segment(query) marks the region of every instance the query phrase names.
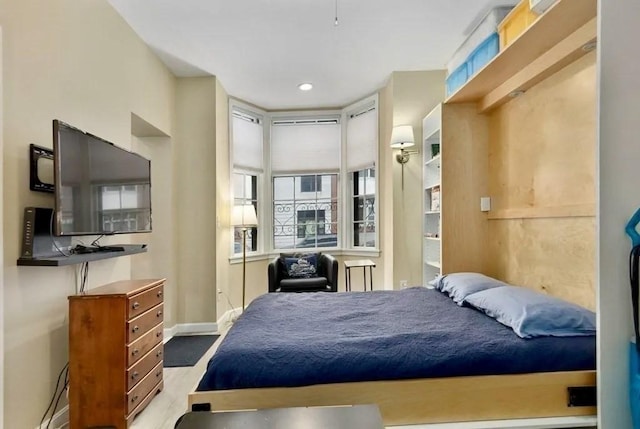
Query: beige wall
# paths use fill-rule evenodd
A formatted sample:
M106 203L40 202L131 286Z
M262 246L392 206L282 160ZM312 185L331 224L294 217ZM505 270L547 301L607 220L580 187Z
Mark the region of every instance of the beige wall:
M216 318L216 179L216 77L211 77L177 79L176 100L176 126L175 130L176 150L175 160L177 196L176 200L178 219L176 247L177 257L179 293L178 298L178 322L214 322Z
M445 99L445 71L416 71L414 72L393 72L390 83L392 87L393 125L413 125L416 146L412 148L421 152L411 156L409 162L404 165L404 190L401 185L401 165L395 161L395 150L392 156L393 184L393 287L397 289L401 280L407 280L409 286L422 284L422 171L423 167L421 150L422 130L422 120L436 105ZM381 145L388 146L389 140L381 141Z
M394 156L393 151L386 142L390 142L393 124L393 88L392 79L388 80L387 85L379 91L379 104L380 108L379 121L379 151L380 179L378 184L379 188L379 203L380 217L378 226L381 243L381 264L384 270L381 289L393 290L393 249L394 231L393 224L394 214L393 207L394 201L393 194L394 190L393 171Z
M3 182L4 298L4 426L8 428L36 428L52 396L57 375L68 360L67 296L76 292L76 266L58 267L16 267L20 247L23 207L28 206L54 206L52 195L28 191L28 143L52 147L52 119L58 118L127 148L131 146L131 112L171 135L174 78L150 50L104 0L85 1L51 0L44 4L37 0L0 1L0 24L3 30L4 145L2 149L4 160ZM135 256L92 262L89 274L89 288L119 279L130 278ZM131 237L117 236L103 242L126 242Z
M233 307L240 307L241 297L236 287L231 283L230 265L229 261L231 241L230 213L231 209L230 163L229 140L229 98L221 84L217 80L216 95L216 201L217 218L216 241L216 261L217 269L216 273L217 295L217 319L221 318L225 313Z
M178 223L176 213L174 180L176 176L173 166L174 148L170 137L141 137L133 136L131 149L151 160L152 206L152 221L153 233L131 235L133 242L147 245L148 252L135 256L131 271L131 278L166 278L164 289L164 324L165 328L173 327L177 322L177 308L178 296L176 239Z

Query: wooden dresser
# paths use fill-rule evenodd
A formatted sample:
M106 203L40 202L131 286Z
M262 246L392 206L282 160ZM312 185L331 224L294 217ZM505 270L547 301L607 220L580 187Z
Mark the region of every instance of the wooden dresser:
M97 427L124 429L128 427L135 416L147 406L163 386L163 288L165 279L119 281L96 288L79 295L69 296L69 408L71 429L81 429Z

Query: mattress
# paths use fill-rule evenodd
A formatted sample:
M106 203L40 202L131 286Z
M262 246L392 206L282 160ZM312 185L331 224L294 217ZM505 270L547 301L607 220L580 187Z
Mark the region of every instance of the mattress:
M549 337L522 339L510 329L475 309L456 305L450 298L438 291L418 287L395 291L336 293L266 294L253 301L229 331L208 363L206 372L197 387L197 391L269 387L290 387L320 384L349 382L480 375L492 375L581 370L594 370L596 365L596 337Z

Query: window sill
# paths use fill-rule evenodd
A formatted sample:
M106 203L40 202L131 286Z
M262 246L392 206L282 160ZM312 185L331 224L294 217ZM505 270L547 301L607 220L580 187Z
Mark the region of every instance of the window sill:
M253 262L257 261L270 260L280 255L280 253L296 252L322 252L327 253L333 256L348 256L379 257L381 253L379 249L349 249L327 248L321 248L317 249L309 248L302 248L300 249L284 249L278 250L268 253L260 253L262 254L253 253L246 256L246 262ZM229 263L232 265L242 263L242 255L235 255L229 258Z

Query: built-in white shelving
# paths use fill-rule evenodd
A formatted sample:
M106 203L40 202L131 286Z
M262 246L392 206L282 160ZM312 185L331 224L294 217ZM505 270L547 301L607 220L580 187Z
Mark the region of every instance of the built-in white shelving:
M441 125L442 109L440 104L423 119L422 130L422 149L424 166L423 173L423 266L423 285L427 286L429 281L441 273L441 215L440 211L441 179Z

